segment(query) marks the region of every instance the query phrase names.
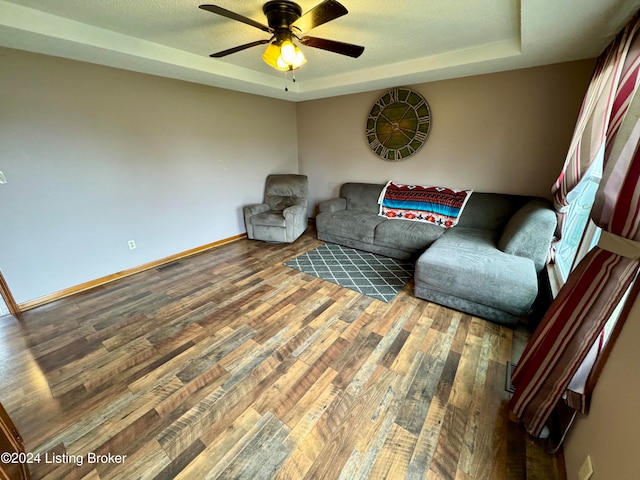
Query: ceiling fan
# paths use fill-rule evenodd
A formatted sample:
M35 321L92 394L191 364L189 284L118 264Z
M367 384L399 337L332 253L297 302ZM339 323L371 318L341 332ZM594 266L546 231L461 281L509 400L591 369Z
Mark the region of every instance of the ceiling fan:
M259 45L269 44L262 57L267 64L278 70L287 71L297 69L306 62L305 56L293 40L297 40L300 44L356 58L363 53L364 47L348 43L308 36L298 36L318 26L340 17L348 13L347 9L336 0L326 0L317 5L303 15L301 7L293 1L283 0L273 0L265 3L263 9L268 25L263 24L252 19L214 5L199 5L201 9L244 23L257 28L272 35L269 39L260 40L241 45L212 54L209 57L220 58Z

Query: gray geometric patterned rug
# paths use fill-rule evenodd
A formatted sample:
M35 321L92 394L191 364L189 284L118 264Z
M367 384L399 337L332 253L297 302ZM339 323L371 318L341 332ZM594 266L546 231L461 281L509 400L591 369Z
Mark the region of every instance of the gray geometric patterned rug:
M325 244L285 263L285 265L385 302L390 302L413 276L414 270L414 264L333 244Z

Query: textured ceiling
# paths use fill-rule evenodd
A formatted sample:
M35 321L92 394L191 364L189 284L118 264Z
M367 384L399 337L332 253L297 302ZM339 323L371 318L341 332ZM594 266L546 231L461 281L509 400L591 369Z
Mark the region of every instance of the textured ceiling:
M200 3L211 3L266 24L261 0L0 0L0 45L263 95L298 101L491 72L569 61L597 56L640 5L639 0L341 0L349 14L309 31L310 35L366 46L363 56L355 59L308 47L302 47L309 62L296 71L296 84L289 82L286 93L284 74L269 67L260 59L265 46L259 46L219 59L209 58L210 53L258 40L267 39L269 35L254 27L199 9ZM299 0L304 13L321 0Z

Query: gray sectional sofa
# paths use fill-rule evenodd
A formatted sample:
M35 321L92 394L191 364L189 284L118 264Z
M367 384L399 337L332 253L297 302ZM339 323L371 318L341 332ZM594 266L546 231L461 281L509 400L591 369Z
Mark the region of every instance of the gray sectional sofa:
M544 269L548 250L556 225L556 216L549 201L537 197L475 192L470 197L456 226L447 229L428 223L386 218L378 215L378 200L384 184L346 183L340 188L340 197L321 202L316 220L317 236L321 240L404 260L416 259L415 293L417 297L503 324L514 325L530 316L539 290L539 276Z

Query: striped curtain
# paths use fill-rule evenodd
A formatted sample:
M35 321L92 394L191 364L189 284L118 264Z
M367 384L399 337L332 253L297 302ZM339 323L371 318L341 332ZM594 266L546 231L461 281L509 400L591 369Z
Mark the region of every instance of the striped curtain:
M640 60L640 22L636 15L605 53L608 57L612 49L622 54L616 55L619 65L609 66L619 77L601 94L610 98L596 100L596 105L610 105L610 110L606 117L604 171L592 213L592 220L603 229L599 243L578 265L569 277L530 340L511 379L516 388L509 405L512 412L523 421L526 428L532 435L538 436L556 405L602 331L606 322L637 274L640 263L640 95L635 95L638 87ZM581 168L571 163L560 178L570 176L573 180ZM634 302L638 289L633 289L626 302ZM585 122L593 126L597 123L591 119ZM587 401L583 398L579 403L583 407ZM578 151L583 142L578 142Z
M590 84L585 95L565 162L558 178L552 187L555 207L558 218L558 225L556 233L557 240L561 238L565 217L569 207L567 196L575 188L594 161L604 141L608 128L614 95L629 46L629 41L637 28L637 23L634 19L619 33L617 37L598 58Z

